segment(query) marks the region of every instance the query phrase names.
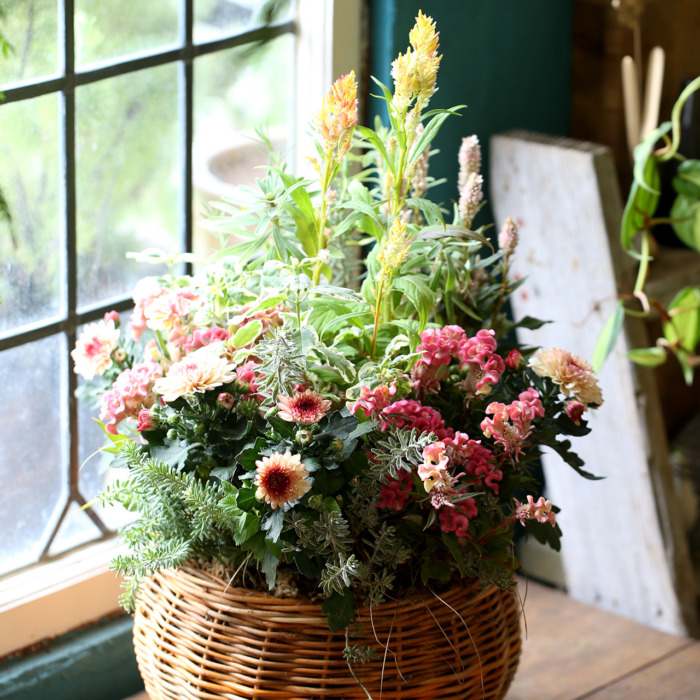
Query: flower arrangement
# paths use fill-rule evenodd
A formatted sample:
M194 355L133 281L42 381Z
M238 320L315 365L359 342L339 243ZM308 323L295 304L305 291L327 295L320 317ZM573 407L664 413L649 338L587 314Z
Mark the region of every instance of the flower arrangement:
M522 283L507 276L518 238L517 225L509 217L497 235L497 248L473 222L483 203L480 145L476 136L465 138L458 153L460 172L456 202L448 208L426 197L435 182L428 173L431 142L445 119L461 109L427 111L440 63L438 34L431 18L420 13L410 34L410 47L392 63L393 91L380 84L391 124L373 129L357 125L356 83L352 72L336 81L313 123L318 152L311 161L317 177L308 180L292 175L274 154L256 189L241 188L238 198L219 203L211 224L223 246L194 277L173 274L180 257L148 251L144 259L169 262L170 274L142 279L134 293L134 310L127 328L114 312L84 329L73 352L75 370L85 378L82 395L96 397L115 465L127 467L126 478L111 485L97 500L101 503L120 503L141 516L122 532L131 553L117 557L113 566L128 577L123 602L132 605L140 576L196 558L217 560L229 569L232 582L261 580L272 590L282 576L306 583L310 595L319 596L332 630L348 627L359 604L376 604L402 588L472 576L504 588L513 584L515 525L558 548L557 508L541 495L530 471L542 447L552 448L585 477L589 477L566 437L588 434L584 413L603 401L592 367L569 351L521 347L513 339L513 328L539 326L531 317L513 323L503 311L508 296Z

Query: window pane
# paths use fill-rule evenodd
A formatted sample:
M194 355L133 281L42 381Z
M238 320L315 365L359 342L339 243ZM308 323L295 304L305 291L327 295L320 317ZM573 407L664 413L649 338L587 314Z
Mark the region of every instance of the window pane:
M11 45L7 58L0 56L0 85L6 86L16 82L23 82L56 74L59 69L58 22L58 9L56 0L0 0L0 33Z
M63 336L53 336L21 347L0 352L0 382L5 400L0 403L0 444L3 448L0 469L0 573L33 563L40 553L38 549L46 528L61 511L67 497L67 466L64 459L66 434L65 412L59 408L66 403L61 379L64 373L66 344Z
M168 46L175 43L178 38L178 0L75 0L75 53L76 67L81 68L87 64Z
M102 536L99 529L88 516L86 512L81 510L74 501L69 507L68 512L64 518L54 540L52 542L48 552L49 556L53 556L90 541L98 539Z
M194 0L194 39L197 43L217 39L224 35L239 32L257 25L272 21L286 20L292 17L293 3L289 0L272 3L267 0Z
M262 172L254 167L268 162L266 154L251 137L256 127L263 127L276 150L284 150L290 145L291 137L294 38L286 34L258 48L237 48L201 57L195 61L195 109L193 156L195 211L198 217L204 216L205 203L229 194L234 185L252 185ZM198 226L195 232L195 247L197 252L204 253L214 245L212 236Z
M61 309L61 207L59 190L60 176L58 161L58 99L55 95L0 106L0 191L8 203L9 218L0 211L0 331L56 315Z
M125 253L155 246L167 250L178 248L178 222L180 207L180 186L177 85L177 65L167 65L101 81L76 90L78 289L79 305L86 305L119 294L129 294L137 280L146 274L157 274L164 271L125 259Z

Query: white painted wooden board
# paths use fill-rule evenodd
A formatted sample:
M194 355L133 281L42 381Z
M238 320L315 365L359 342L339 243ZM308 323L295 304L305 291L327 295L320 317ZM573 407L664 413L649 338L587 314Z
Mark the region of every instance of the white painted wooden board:
M558 518L563 531L562 553L568 591L573 597L671 633L685 633L694 627L694 596L687 544L672 502L666 438L662 430L653 383L640 385L639 373L624 356L629 344L623 336L600 374L605 404L590 418L591 435L571 440L590 471L607 478L603 481L584 481L553 452L542 456L549 498L563 509ZM520 223L520 240L514 264L514 274L529 278L511 300L515 317L528 315L555 321L536 331L522 331L519 339L530 344L565 348L590 360L598 335L615 302L617 273L622 274L623 259L615 249L622 207L613 164L607 147L513 131L491 138L490 197L498 225L509 215Z

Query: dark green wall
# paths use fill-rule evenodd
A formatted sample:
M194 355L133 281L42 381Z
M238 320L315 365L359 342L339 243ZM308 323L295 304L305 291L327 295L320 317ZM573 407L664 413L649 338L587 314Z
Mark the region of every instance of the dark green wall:
M522 128L555 135L567 135L569 126L570 92L570 65L573 0L381 0L371 0L372 74L391 87L390 64L397 54L406 50L409 33L419 9L436 20L443 57L438 77L438 91L430 106L448 108L458 104L468 105L462 117L448 119L434 144L442 153L431 160L430 172L435 178L446 177L450 184L434 190L438 199L445 201L456 198L457 153L462 137L475 133L480 137L485 166L484 172L488 189L488 140L491 135L508 129ZM372 116L380 106L379 100L371 100L370 107ZM491 213L485 209L477 223L484 224Z

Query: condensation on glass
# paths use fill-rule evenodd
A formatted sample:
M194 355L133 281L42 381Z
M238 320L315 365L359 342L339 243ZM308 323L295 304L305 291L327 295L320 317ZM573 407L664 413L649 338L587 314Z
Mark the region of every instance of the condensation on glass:
M3 400L0 404L0 484L0 574L35 562L57 522L67 499L67 478L66 419L62 395L65 391L62 380L65 374L66 343L63 336L55 335L20 347L0 352L0 386L4 387Z
M78 307L130 293L138 279L146 274L161 274L165 269L148 269L126 257L126 253L150 247L172 250L178 247L178 219L181 184L179 161L178 107L178 78L176 65L168 64L93 83L76 89L76 133Z
M61 281L64 274L61 252L62 231L61 218L61 175L59 165L59 104L56 94L0 106L0 191L7 204L9 215L0 215L0 332L26 324L54 317L62 311Z

